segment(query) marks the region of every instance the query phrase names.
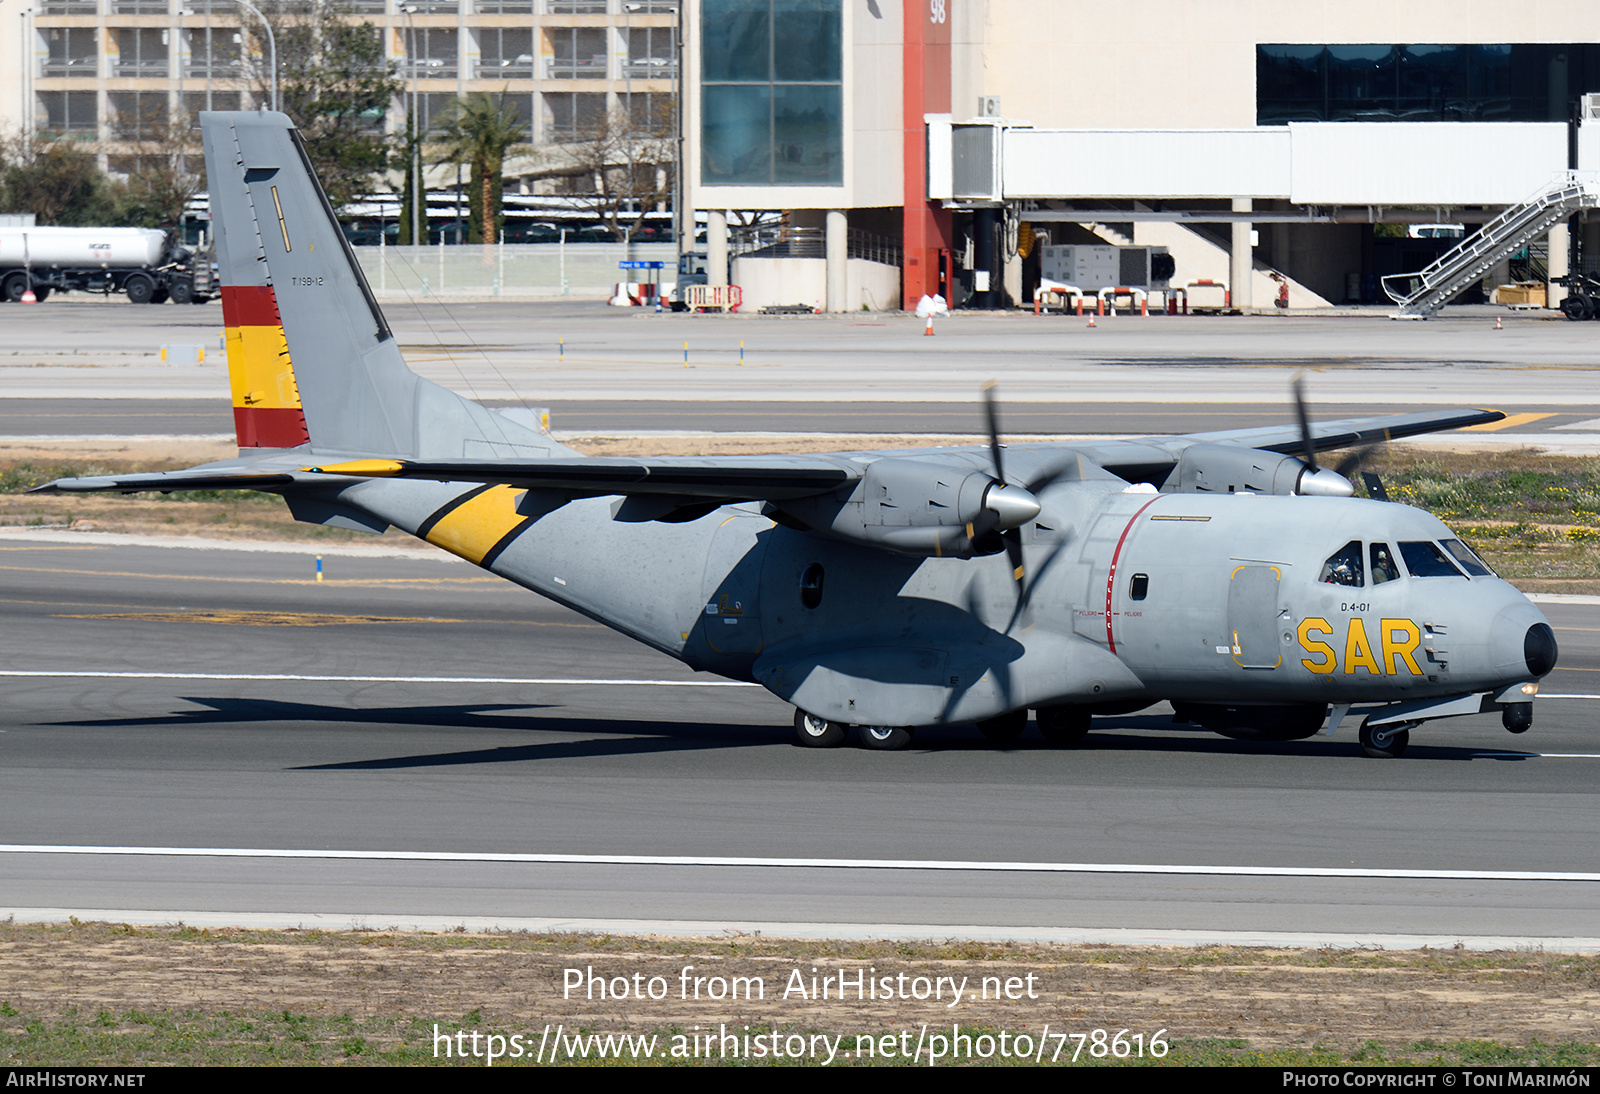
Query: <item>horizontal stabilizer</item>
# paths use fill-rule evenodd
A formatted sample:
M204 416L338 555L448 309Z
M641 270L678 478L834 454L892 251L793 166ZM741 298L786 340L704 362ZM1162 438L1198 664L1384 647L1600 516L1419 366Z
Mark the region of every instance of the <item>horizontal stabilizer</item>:
M296 482L316 481L309 476L289 471L275 472L254 468L215 469L202 467L169 472L86 477L57 480L31 488L26 492L48 494L106 492L126 493L191 490L276 490L291 486Z

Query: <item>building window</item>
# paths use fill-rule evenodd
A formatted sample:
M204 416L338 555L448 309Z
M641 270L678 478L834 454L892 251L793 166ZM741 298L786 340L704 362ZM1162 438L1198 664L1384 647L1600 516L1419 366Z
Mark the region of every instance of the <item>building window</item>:
M92 91L51 91L37 93L38 110L35 122L39 129L57 134L76 133L93 133L97 131L96 103L96 93Z
M165 135L168 124L168 103L166 92L113 91L108 93L107 98L111 117L107 119L115 137L128 140L142 140L159 139Z
M414 61L406 63L400 74L405 79L428 79L455 78L458 72L458 30L432 27L411 27L406 32L407 44L413 52Z
M1318 45L1257 45L1258 125L1304 121L1567 121L1571 104L1582 94L1600 90L1600 44L1528 44Z
M547 139L570 141L599 134L604 127L606 114L606 95L601 93L546 92L541 95L544 113L544 131Z
M482 28L478 33L480 58L477 65L476 77L483 79L531 79L534 75L533 34L532 29L494 28Z
M625 77L637 79L674 79L677 73L675 27L635 27L627 29L628 47L628 57Z
M609 61L606 29L602 27L559 27L545 29L547 42L545 79L606 79Z
M51 28L43 32L48 50L41 73L48 77L95 77L99 75L98 30L92 27L75 28Z
M704 0L702 21L702 182L709 185L835 185L842 183L842 0Z
M111 30L117 50L112 62L112 75L120 77L164 77L168 75L168 31L164 29L123 27Z

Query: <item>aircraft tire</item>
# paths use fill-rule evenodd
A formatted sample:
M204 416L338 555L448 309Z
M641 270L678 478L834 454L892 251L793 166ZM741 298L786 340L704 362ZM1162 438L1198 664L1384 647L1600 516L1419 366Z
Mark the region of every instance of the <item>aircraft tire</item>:
M1028 721L1028 710L1025 708L1007 713L977 723L977 727L984 737L991 741L999 743L1006 743L1017 740L1026 729Z
M1369 757L1378 758L1399 758L1405 751L1409 742L1409 726L1387 726L1371 728L1364 719L1359 731L1359 740L1362 748Z
M1042 735L1048 743L1058 746L1068 746L1080 744L1086 737L1091 727L1092 715L1084 708L1068 705L1037 708L1036 721Z
M838 747L844 743L846 736L846 726L841 723L828 721L807 713L797 708L795 715L796 744L803 747L822 748Z
M874 726L859 726L859 739L861 747L871 750L879 750L886 751L901 750L909 746L912 738L911 730L904 727Z

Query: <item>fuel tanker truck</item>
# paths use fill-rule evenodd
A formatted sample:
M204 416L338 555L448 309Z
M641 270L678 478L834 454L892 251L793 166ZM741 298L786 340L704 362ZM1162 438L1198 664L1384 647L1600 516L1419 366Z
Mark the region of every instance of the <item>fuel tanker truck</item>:
M203 303L213 294L209 259L178 245L176 233L149 228L0 227L0 302L19 302L30 289L37 301L44 301L51 292L79 291L102 293L123 292L132 303Z

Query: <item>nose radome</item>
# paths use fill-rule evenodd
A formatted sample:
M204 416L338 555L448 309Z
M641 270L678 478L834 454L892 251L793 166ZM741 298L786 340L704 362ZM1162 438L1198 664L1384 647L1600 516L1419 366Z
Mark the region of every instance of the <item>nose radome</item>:
M1529 626L1523 640L1524 659L1530 675L1540 679L1554 669L1558 659L1558 646L1551 627L1543 621Z

